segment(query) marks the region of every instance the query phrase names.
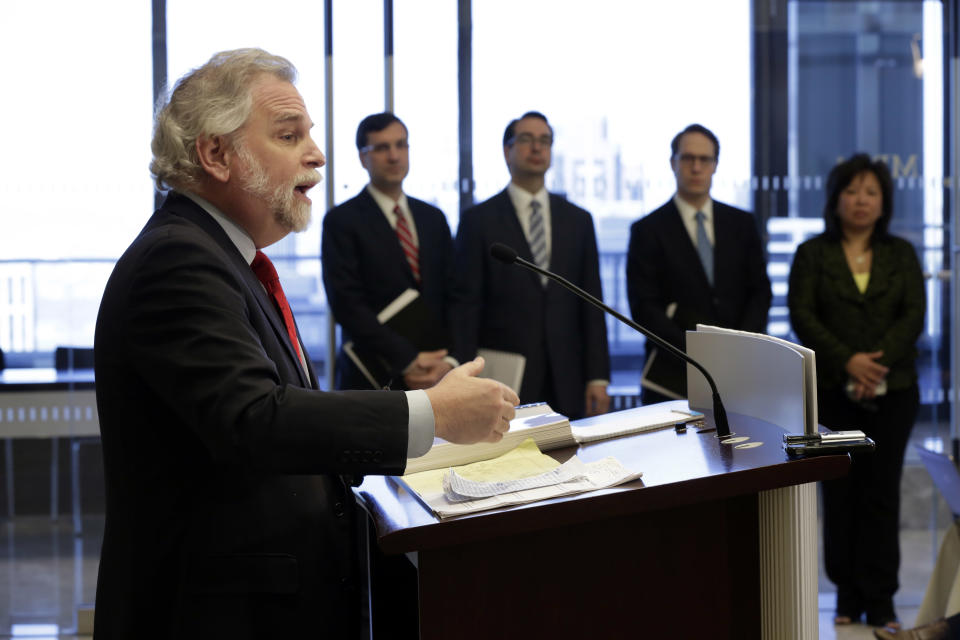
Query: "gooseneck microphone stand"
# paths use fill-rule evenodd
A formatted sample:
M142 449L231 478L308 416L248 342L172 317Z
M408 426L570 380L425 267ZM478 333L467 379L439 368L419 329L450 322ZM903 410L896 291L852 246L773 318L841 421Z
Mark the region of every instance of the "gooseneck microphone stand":
M589 293L560 276L520 257L514 249L502 243L494 243L490 248L491 256L507 264L516 264L533 271L556 282L576 295L616 318L654 342L659 347L676 357L690 364L703 374L710 387L712 394L714 418L717 438L726 438L732 436L725 411L716 385L712 377L702 365L684 352L655 334L627 318Z

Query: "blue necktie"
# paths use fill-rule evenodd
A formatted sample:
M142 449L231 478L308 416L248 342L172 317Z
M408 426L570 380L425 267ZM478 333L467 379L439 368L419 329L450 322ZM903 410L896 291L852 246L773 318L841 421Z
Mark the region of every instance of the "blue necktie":
M530 230L530 243L532 255L536 265L543 269L549 268L549 258L547 250L543 217L540 211L541 205L537 200L531 201ZM547 277L541 276L541 282L545 285L547 281Z
M697 224L697 251L704 268L708 280L712 287L714 280L714 274L713 247L706 232L705 223L706 216L702 211L698 211L695 216Z

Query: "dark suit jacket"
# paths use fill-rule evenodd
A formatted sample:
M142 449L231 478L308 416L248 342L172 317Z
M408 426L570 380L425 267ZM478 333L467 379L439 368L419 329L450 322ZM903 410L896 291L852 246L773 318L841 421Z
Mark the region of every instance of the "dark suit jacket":
M500 242L516 249L520 256L532 261L532 254L508 193L504 191L461 214L456 241L458 290L464 302L458 305L458 352L465 357L473 357L479 347L522 353L527 359L520 395L521 402L526 403L545 400L536 396L547 373L551 376L557 405L554 409L572 418L581 417L585 411L585 386L590 379L609 379L610 369L605 320L602 313L552 281L544 289L537 274L494 260L488 251L492 243ZM592 218L590 213L551 193L551 270L602 299L597 247Z
M453 241L445 216L437 207L407 196L419 240L420 285L415 279L394 231L371 194L364 188L358 195L328 212L323 221L322 248L323 279L327 297L335 318L342 328L342 342L350 341L383 357L391 366L394 376L393 388L403 388L402 372L415 358L419 350L410 340L378 322L375 316L407 288L419 289L421 296L437 317L437 323L450 333L453 254ZM337 388L369 389L370 385L341 350L338 365Z
M861 294L855 283L840 242L821 235L806 241L796 251L789 278L788 304L793 328L802 343L816 351L818 387L835 390L844 386L848 377L844 365L855 352L884 351L879 363L891 368L886 378L889 390L905 389L916 383L916 342L922 330L925 306L923 275L913 246L904 239L892 237L874 242L869 282L866 291Z
M681 349L685 349L685 332L700 323L753 332L764 332L772 294L761 243L754 215L719 202L713 201L714 245L714 285L710 285L696 249L672 198L668 202L632 225L627 256L627 291L632 316L635 321ZM662 377L658 383L686 398L686 365L667 354L658 355L658 370ZM667 318L666 309L672 303L678 304L673 318ZM654 345L648 341L647 358Z
M184 196L172 194L117 263L102 300L95 336L97 395L106 477L106 519L97 590L95 633L99 640L115 638L306 637L320 633L333 637L352 637L358 628L353 498L339 474L399 473L405 466L408 414L405 394L377 392L324 393L317 391L314 372L307 378L295 355L279 313L240 254L215 220Z

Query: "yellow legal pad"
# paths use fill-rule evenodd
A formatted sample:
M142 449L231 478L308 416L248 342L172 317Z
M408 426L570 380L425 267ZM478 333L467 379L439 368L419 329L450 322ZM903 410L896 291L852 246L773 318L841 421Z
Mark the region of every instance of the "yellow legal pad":
M463 477L473 481L486 482L515 480L538 475L553 470L561 465L549 456L542 453L533 439L529 437L512 450L496 458L453 467ZM404 483L423 497L443 492L442 479L448 468L441 468L410 474L403 476Z

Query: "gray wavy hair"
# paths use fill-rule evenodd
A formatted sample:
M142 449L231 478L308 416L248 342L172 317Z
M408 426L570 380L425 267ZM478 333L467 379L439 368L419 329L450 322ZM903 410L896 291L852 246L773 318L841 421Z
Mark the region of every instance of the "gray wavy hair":
M200 136L230 135L245 123L252 110L251 81L257 74L268 73L292 83L296 81L297 70L287 59L256 48L246 48L217 53L205 64L182 77L176 84L168 99L161 100L156 111L154 130L151 146L153 158L150 164L150 171L159 189L191 190L199 184L204 174L196 149L196 141Z

